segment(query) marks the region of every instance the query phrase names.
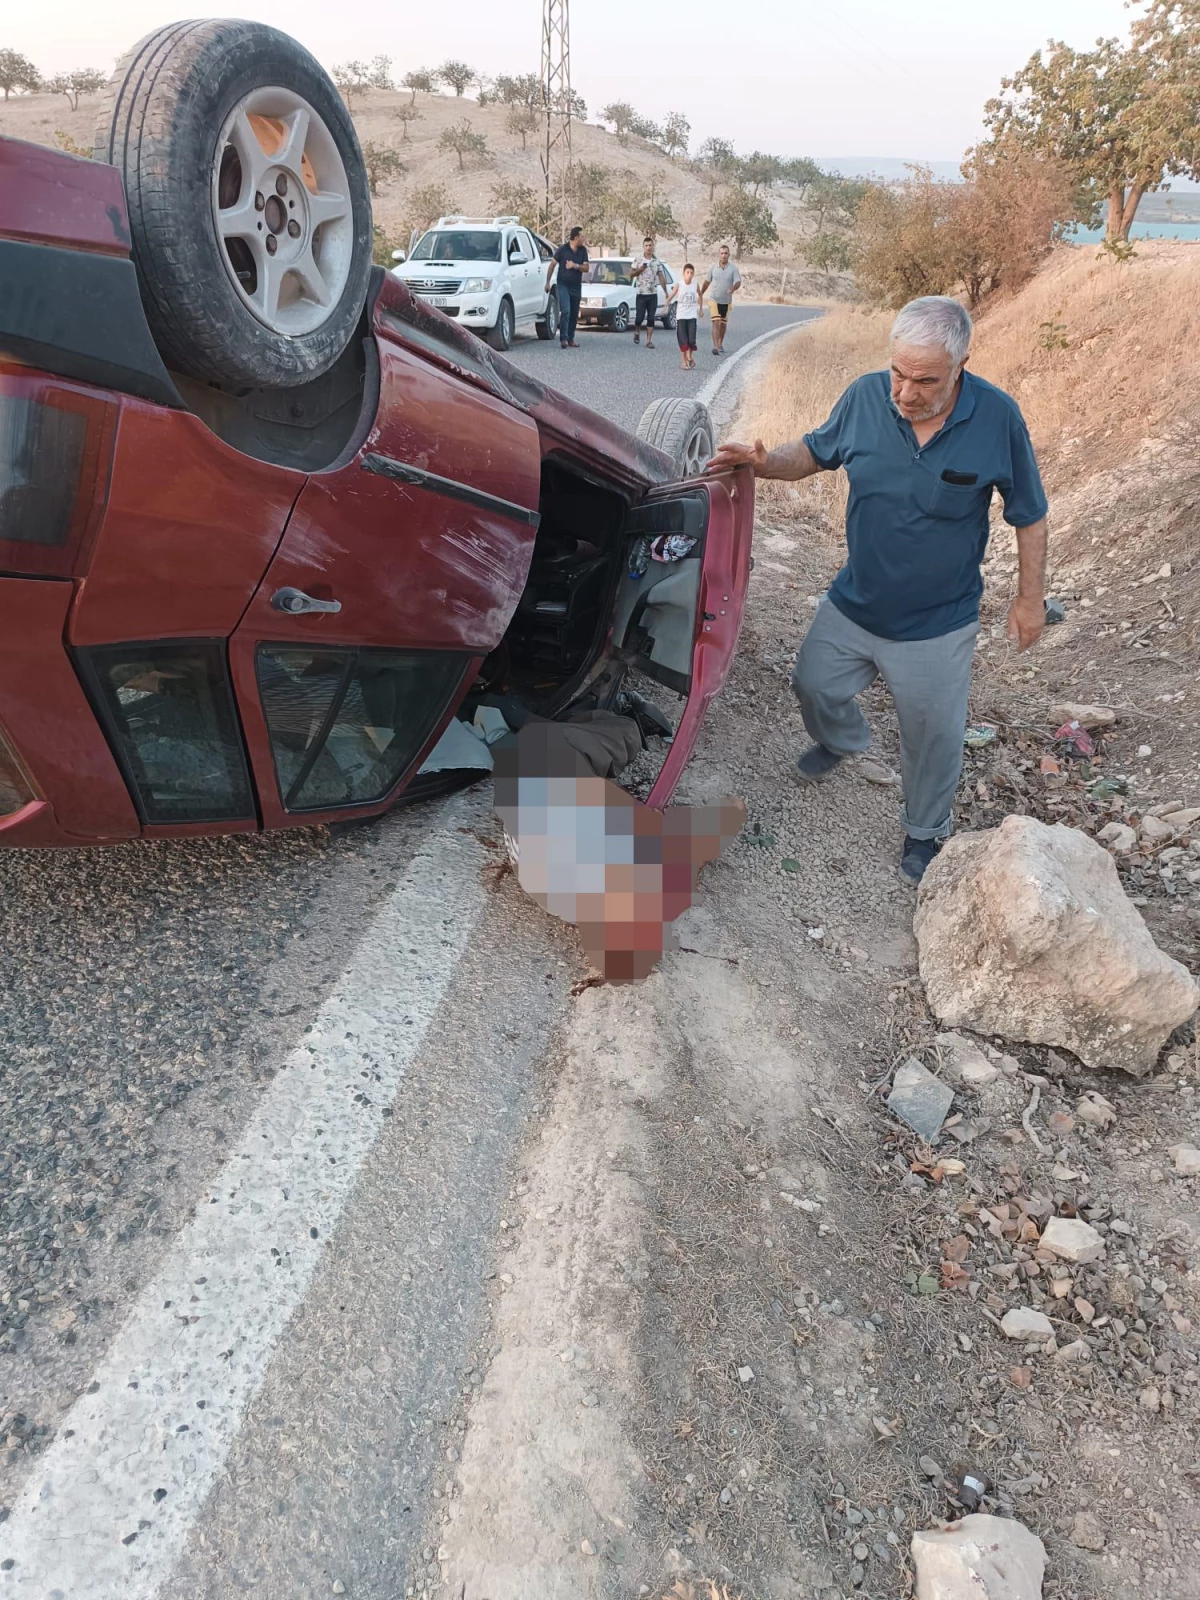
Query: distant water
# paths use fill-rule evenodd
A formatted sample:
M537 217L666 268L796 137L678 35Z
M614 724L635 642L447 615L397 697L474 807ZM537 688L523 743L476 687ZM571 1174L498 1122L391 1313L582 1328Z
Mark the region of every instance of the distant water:
M1192 221L1143 223L1135 221L1130 230L1130 239L1171 239L1200 242L1200 222ZM1093 241L1103 242L1105 229L1076 226L1066 235L1070 242L1082 244Z

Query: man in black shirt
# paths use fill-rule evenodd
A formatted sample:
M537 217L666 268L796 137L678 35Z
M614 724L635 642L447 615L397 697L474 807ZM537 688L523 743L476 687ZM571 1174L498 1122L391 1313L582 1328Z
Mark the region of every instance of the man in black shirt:
M589 260L583 228L576 226L570 230L569 240L558 248L554 256L558 269L557 290L560 312L559 331L560 343L563 348L577 347L576 334L583 279ZM547 272L546 288L549 292L553 268Z

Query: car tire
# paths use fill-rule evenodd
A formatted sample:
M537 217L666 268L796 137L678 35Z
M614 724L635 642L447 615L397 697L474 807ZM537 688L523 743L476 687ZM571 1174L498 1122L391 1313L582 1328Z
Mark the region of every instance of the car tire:
M95 155L120 171L128 203L133 257L149 326L168 368L227 387L295 387L328 371L351 341L365 306L373 243L370 193L356 133L344 103L325 71L302 46L279 30L244 20L174 22L147 35L120 60L108 88L95 142Z
M486 340L493 349L502 352L506 351L511 347L515 332L515 315L512 301L506 297L501 302L495 325L486 331Z
M630 317L628 303L620 302L614 310L610 323L612 330L618 332L624 332L628 330L630 323Z
M643 413L636 430L637 437L655 447L672 458L680 478L699 475L714 452L714 431L711 415L706 405L694 399L681 397L671 397L652 402Z
M669 331L674 330L677 324L677 306L673 301L662 319L662 326Z
M548 295L545 318L536 323L536 333L538 338L544 341L549 341L557 337L560 318L560 314L556 290L552 289Z

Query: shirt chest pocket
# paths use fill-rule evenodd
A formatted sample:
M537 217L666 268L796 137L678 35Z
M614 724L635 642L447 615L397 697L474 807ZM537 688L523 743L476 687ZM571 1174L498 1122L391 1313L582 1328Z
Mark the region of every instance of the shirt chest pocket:
M993 487L991 483L979 483L968 485L949 482L933 472L922 473L918 496L922 510L931 517L947 521L958 521L986 513Z

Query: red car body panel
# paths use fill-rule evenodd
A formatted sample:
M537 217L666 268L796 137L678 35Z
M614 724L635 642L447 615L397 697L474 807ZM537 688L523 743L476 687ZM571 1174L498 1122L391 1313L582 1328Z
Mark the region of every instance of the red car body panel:
M46 147L8 138L0 138L0 233L7 238L41 244L57 244L94 253L129 257L130 233L126 200L119 174L114 167L98 162L86 161Z
M225 445L196 418L123 395L106 511L72 613L68 639L76 646L154 638L227 636L233 632L279 543L293 507L306 482L305 474L251 459Z
M28 777L29 801L0 818L0 844L63 845L297 826L387 811L437 739L516 613L534 556L544 462L549 459L629 504L703 492L709 509L690 697L650 802L666 805L734 654L749 562L754 486L748 474L674 485L671 459L492 354L474 335L412 297L398 279L384 276L371 310L372 362L378 365L377 400L369 371L358 429L336 462L319 472L270 463L227 444L187 409L125 299L129 357L80 335L73 357L59 359L45 293L27 338L18 308L0 306L0 398L76 413L86 420L85 446L67 535L53 542L0 538L0 730ZM285 811L256 673L256 650L269 641L309 649L354 647L451 653L463 676L406 771L384 797L331 810ZM223 651L254 797L245 814L209 821L148 821L102 725L88 653L102 646L150 646L191 639ZM58 272L82 255L99 260L118 294L130 287L128 216L118 174L109 167L0 137L0 251L12 240L17 280L30 286L43 256ZM283 588L341 605L337 612L288 613L275 600ZM5 344L5 327L18 336L19 362ZM90 381L107 360L117 378Z
M60 844L113 841L135 837L140 831L139 819L112 754L62 643L73 590L69 582L0 577L0 722L33 781L37 796L34 806L0 820L0 839L11 844Z

